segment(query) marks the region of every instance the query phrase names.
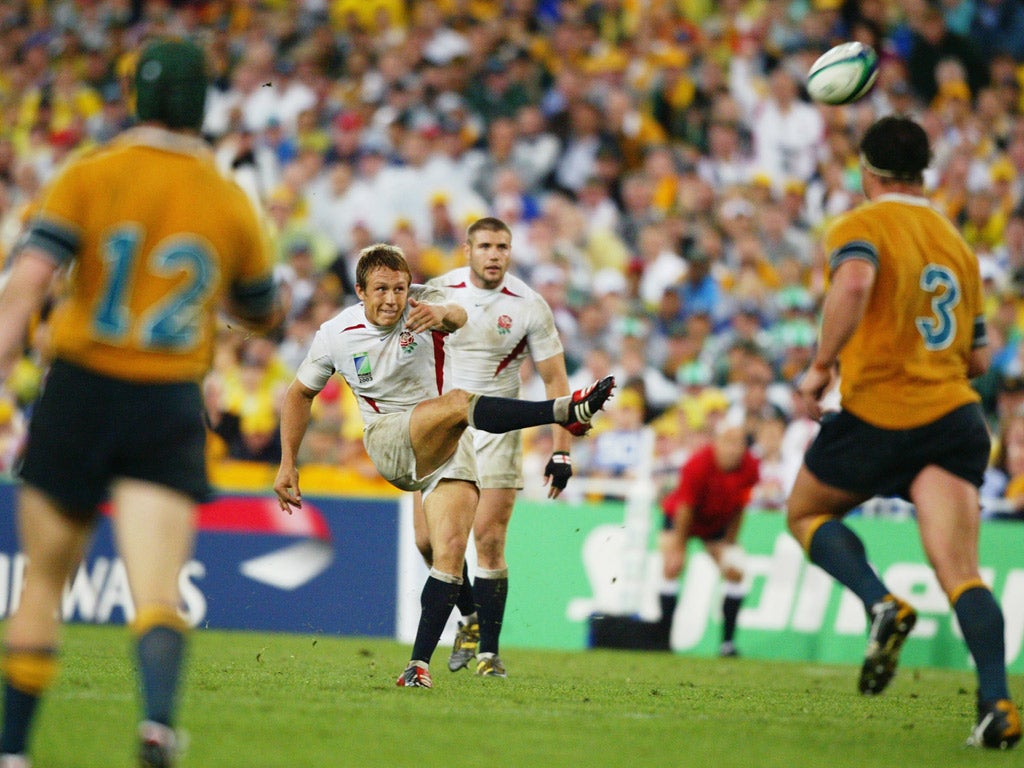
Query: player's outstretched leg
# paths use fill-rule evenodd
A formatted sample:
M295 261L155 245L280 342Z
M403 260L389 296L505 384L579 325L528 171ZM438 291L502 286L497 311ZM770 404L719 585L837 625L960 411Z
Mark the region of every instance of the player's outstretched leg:
M472 395L467 418L469 425L486 432L501 434L520 429L547 424L559 424L573 434L579 436L584 434L590 429L590 421L609 399L615 386L614 377L608 376L572 394L545 401L529 401L483 395ZM441 397L450 397L451 392Z
M890 594L870 607L871 623L868 642L859 682L859 690L862 694L875 695L883 691L895 675L901 648L916 622L916 612L909 604Z

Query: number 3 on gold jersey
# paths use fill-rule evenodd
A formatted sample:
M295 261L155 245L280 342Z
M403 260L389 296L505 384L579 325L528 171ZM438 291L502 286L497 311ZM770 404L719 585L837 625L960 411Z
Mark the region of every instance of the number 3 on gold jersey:
M957 278L947 267L935 264L928 264L922 271L919 283L922 290L932 295L931 304L933 316L915 318L916 327L924 339L925 347L929 350L943 350L950 346L956 336L957 324L953 311L960 301L961 291Z
M216 268L206 249L195 238L175 237L158 244L151 252L140 270L135 269L142 234L137 226L126 226L115 231L106 240L102 255L107 267L105 279L98 301L93 326L99 338L111 343L125 343L130 334L137 335L135 342L147 349L184 352L196 346L201 328L200 324L201 308L215 282ZM139 296L153 296L154 292L146 291L144 283L162 282L179 278L172 291L160 293L154 302L144 306Z

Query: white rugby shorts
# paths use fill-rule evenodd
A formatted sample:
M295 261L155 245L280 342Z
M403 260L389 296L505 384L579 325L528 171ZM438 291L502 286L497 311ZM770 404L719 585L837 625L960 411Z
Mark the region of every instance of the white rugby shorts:
M468 431L462 435L455 453L450 459L433 472L423 477L416 477L416 461L410 434L410 422L412 409L406 411L382 415L365 428L363 439L368 455L381 475L391 484L404 491L422 490L426 494L442 479L462 480L477 483L478 479L472 437Z
M523 489L522 465L523 463L521 430L500 434L490 433L470 428L473 435L473 444L480 487L494 489Z

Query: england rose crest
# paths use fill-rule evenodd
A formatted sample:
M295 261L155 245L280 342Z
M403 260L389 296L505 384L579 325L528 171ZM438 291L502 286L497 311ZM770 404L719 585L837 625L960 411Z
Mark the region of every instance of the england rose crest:
M415 336L411 331L405 330L401 332L399 339L399 346L403 353L407 354L411 354L417 345Z
M502 315L497 318L497 329L499 334L504 335L508 334L510 332L512 325L512 318L505 314Z

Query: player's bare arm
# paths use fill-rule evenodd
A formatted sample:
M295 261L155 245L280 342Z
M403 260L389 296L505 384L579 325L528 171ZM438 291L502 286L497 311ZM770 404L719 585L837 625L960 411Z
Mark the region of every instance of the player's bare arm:
M991 349L987 346L972 348L968 362L968 377L973 378L983 375L988 369L991 362Z
M290 513L293 507L301 507L301 492L299 486L299 475L296 462L298 451L309 424L313 400L318 393L295 379L285 393L281 408L281 427L282 457L278 473L273 486L281 509Z
M35 248L25 248L18 257L0 295L0 380L5 379L20 353L30 318L37 311L44 301L57 268L57 263L44 252Z
M229 323L242 325L247 330L260 335L267 334L278 328L285 318L286 312L279 292L269 312L257 315L250 315L235 302L228 302L226 311L230 319Z
M672 578L677 577L682 571L685 565L686 548L692 516L692 508L685 504L677 504L671 530L665 532L661 538L662 545L663 567L664 572Z
M691 505L683 503L677 505L674 517L672 530L674 547L680 552L684 552L686 547L693 518L693 509Z
M729 545L735 545L738 540L739 534L745 514L746 508L740 510L739 514L730 522L722 539Z
M409 299L410 311L407 318L406 326L410 331L419 332L430 330L439 330L451 333L465 325L467 318L466 310L456 303L439 304Z
M867 307L876 274L876 268L869 261L861 259L849 259L840 265L832 276L832 283L825 298L817 353L814 360L803 376L798 386L798 391L807 401L809 415L816 419L821 417L821 407L819 401L833 380L835 365L840 351L855 331Z

